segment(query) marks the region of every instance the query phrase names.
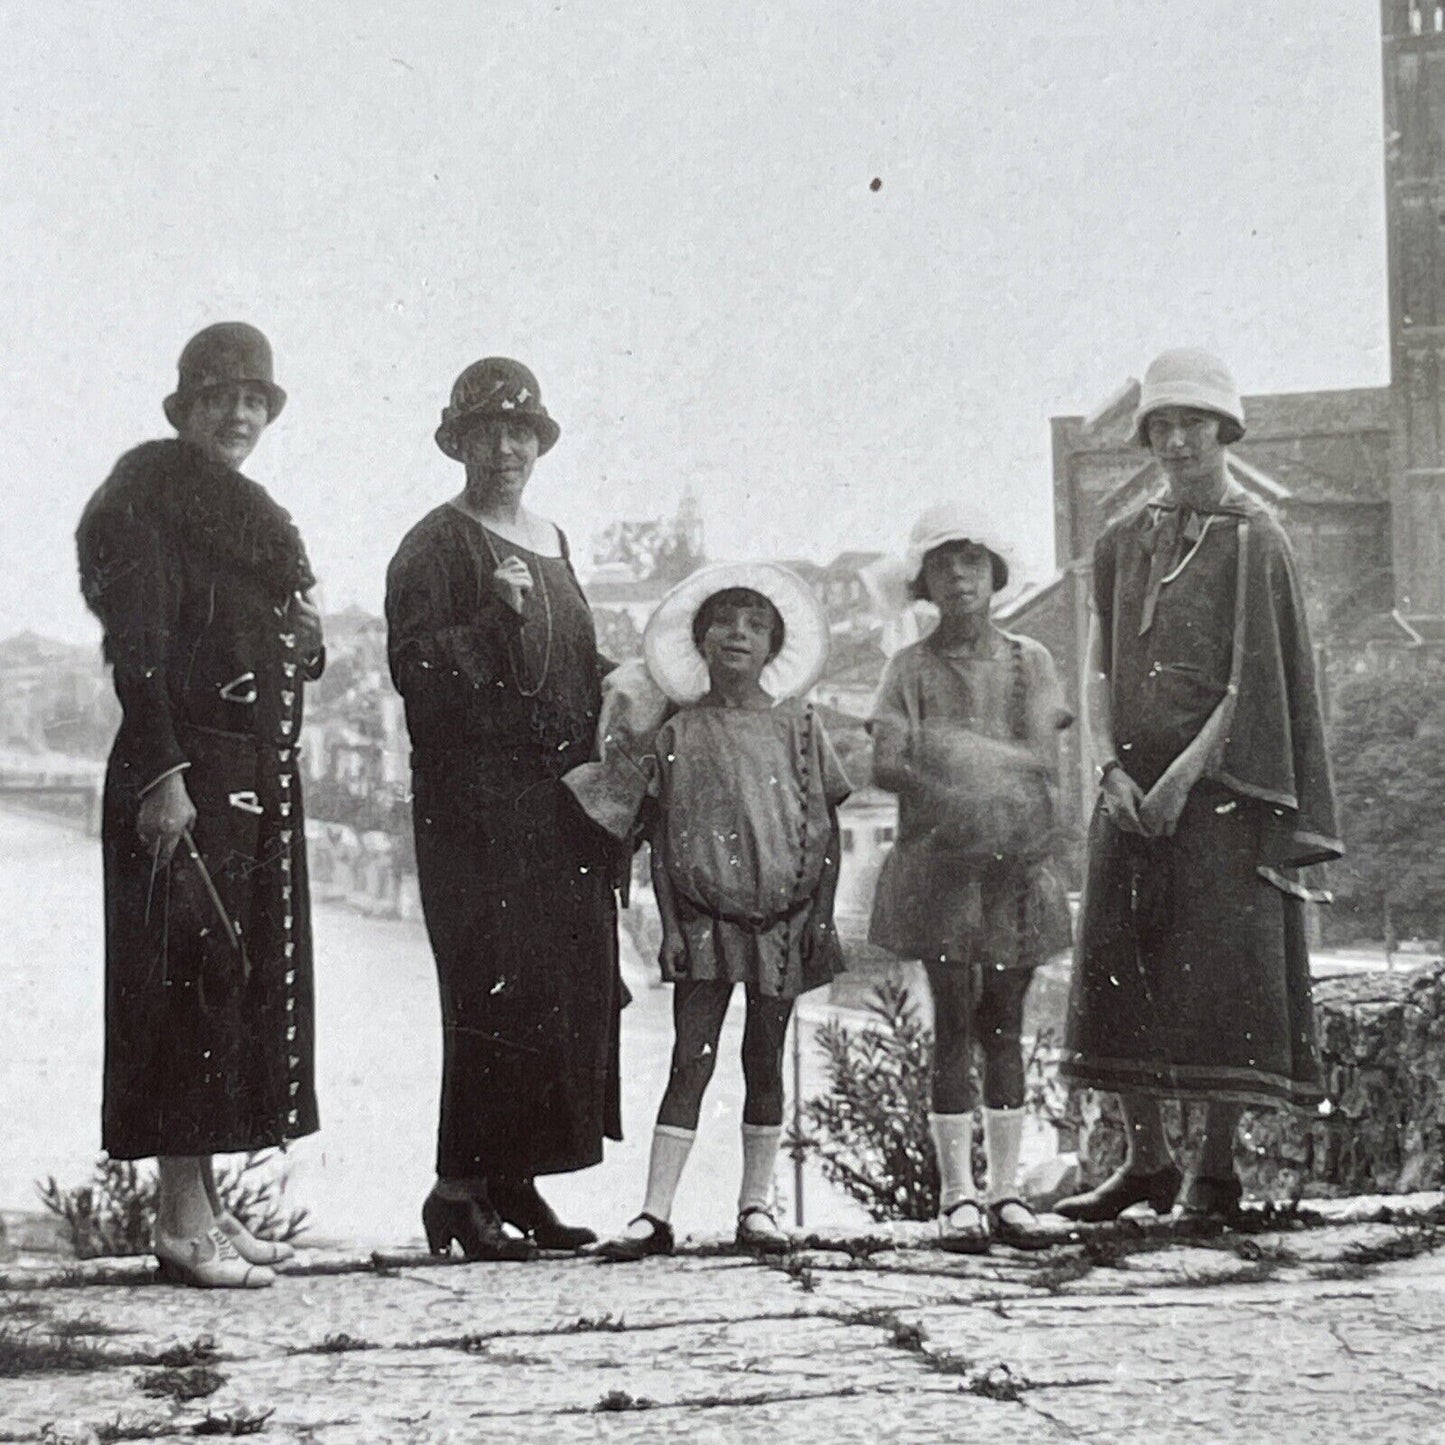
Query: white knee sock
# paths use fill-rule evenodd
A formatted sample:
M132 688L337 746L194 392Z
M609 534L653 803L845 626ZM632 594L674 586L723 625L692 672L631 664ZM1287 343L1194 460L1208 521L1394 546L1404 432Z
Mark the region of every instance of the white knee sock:
M984 1109L985 1144L988 1170L988 1198L992 1201L1016 1196L1018 1167L1025 1112L1022 1107L1003 1109Z
M742 1179L738 1204L739 1214L750 1208L770 1209L776 1157L782 1131L781 1126L754 1125L744 1122L741 1127L743 1160Z
M643 1212L663 1221L669 1220L676 1191L695 1138L695 1131L658 1123L654 1130L649 1163L648 1180Z
M940 1173L940 1213L944 1213L963 1200L977 1197L972 1176L971 1157L973 1126L973 1114L929 1114L930 1133L935 1147Z

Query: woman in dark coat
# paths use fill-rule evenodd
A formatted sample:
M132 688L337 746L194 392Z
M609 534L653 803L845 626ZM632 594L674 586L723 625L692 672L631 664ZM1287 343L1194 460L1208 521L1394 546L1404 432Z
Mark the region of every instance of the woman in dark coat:
M258 1240L219 1205L210 1156L275 1146L318 1129L312 1072L311 952L304 830L297 759L304 681L319 676L323 658L319 617L304 594L315 583L300 539L287 513L238 470L285 402L264 335L243 323L221 323L196 335L180 356L178 389L164 404L179 439L147 443L124 455L85 509L77 535L83 595L101 622L123 716L106 777L103 829L107 960L103 1145L113 1159L158 1158L161 1187L154 1248L166 1273L209 1288L269 1285L290 1248Z
M534 1176L580 1170L601 1162L603 1137L620 1138L618 1028L621 991L608 843L560 782L564 773L593 755L601 673L593 623L559 530L521 505L534 463L559 437L531 373L515 360L478 361L459 376L435 438L444 452L467 467L464 491L427 515L407 534L389 568L386 605L392 677L404 700L413 753L414 820L421 899L438 972L444 1028L444 1058L436 1184L422 1212L430 1248L444 1254L454 1239L468 1257L526 1258L532 1247L503 1233L509 1222L544 1248L576 1248L596 1238L590 1230L562 1225L535 1189Z

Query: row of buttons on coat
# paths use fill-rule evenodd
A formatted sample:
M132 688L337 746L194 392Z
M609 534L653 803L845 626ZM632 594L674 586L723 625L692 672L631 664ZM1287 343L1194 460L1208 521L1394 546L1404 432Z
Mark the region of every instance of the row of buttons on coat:
M283 666L284 684L280 695L282 703L279 728L285 743L278 753L280 768L278 780L281 791L280 812L282 823L280 835L283 851L281 859L286 998L286 1038L288 1067L288 1126L299 1127L297 1103L300 1081L297 1072L301 1061L297 1046L295 978L295 916L292 869L293 810L292 787L296 775L295 762L296 749L293 737L297 691L296 634L284 631L279 638L287 654Z

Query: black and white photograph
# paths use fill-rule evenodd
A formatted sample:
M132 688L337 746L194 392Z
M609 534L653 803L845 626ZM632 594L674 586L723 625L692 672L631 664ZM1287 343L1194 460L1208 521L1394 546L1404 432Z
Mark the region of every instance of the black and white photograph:
M1445 1312L1445 4L1439 0L735 2L138 0L71 6L0 0L0 329L9 356L0 419L0 1339L0 1440L48 1445L221 1437L283 1442L1068 1442L1239 1445L1442 1440Z

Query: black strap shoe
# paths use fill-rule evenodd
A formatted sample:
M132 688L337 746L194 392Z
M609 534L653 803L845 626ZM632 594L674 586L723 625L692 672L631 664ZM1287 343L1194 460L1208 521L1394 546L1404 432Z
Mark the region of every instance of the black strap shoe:
M674 1233L671 1224L644 1212L629 1223L646 1222L651 1228L647 1236L622 1235L603 1242L595 1252L599 1258L613 1262L635 1262L652 1256L672 1254L675 1246Z
M1072 1231L1057 1225L1046 1225L1027 1202L1017 1197L1006 1197L989 1203L987 1210L991 1236L997 1242L1019 1250L1044 1250L1070 1241ZM1027 1215L1026 1221L1018 1217L1020 1212Z
M1172 1207L1182 1184L1181 1173L1172 1163L1147 1174L1132 1173L1126 1164L1094 1189L1065 1199L1054 1206L1054 1211L1065 1218L1078 1222L1098 1223L1116 1219L1125 1209L1146 1201L1157 1214L1164 1214Z

